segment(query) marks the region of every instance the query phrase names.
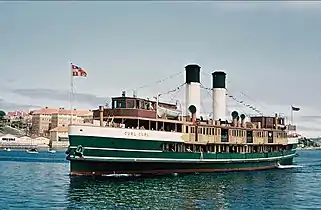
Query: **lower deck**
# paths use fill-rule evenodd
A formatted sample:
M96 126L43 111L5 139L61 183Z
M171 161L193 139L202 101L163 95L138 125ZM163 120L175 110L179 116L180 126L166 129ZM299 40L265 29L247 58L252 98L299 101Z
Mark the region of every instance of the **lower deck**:
M127 138L103 137L95 136L75 136L69 136L70 145L69 152L73 153L77 150L81 151L82 155L102 158L106 157L142 158L191 159L235 159L258 158L265 158L282 156L295 153L296 144L281 145L277 144L266 145L254 144L215 144L211 143L203 144L195 144L183 142L156 140L129 139Z
M278 164L291 164L296 152L296 144L282 145L230 144L215 144L211 143L203 144L194 144L178 141L180 140L151 140L93 136L69 135L70 146L67 159L71 162L70 166L71 174L76 175L90 175L94 174L98 175L114 173L139 174L156 174L179 173L208 172L236 171L249 170L258 170L274 168L278 167Z
M241 153L230 153L226 152L218 153L209 152L205 153L201 152L178 152L154 151L130 150L126 150L111 148L101 148L77 146L70 146L68 152L70 154L73 156L82 157L89 159L97 160L102 161L108 161L123 162L125 161L134 162L138 160L145 161L153 161L158 162L162 161L171 162L188 162L211 161L220 160L230 162L228 161L247 160L252 160L254 161L262 159L271 159L286 156L293 155L297 152L295 150L291 150L270 152L263 152Z

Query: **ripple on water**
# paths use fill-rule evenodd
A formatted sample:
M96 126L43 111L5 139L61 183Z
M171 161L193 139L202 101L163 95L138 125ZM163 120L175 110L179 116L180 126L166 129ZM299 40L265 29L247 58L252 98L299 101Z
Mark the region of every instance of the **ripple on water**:
M3 159L0 151L0 185L1 189L0 196L0 209L66 209L190 209L289 209L302 209L306 208L317 209L321 204L320 198L321 168L321 151L302 151L296 163L305 166L301 168L283 169L251 172L206 174L149 178L100 179L84 178L69 178L68 173L69 167L68 162L64 162L64 153L59 154L55 158L47 156L40 156L41 161L23 161L14 157L9 161L8 153L5 154L7 160Z

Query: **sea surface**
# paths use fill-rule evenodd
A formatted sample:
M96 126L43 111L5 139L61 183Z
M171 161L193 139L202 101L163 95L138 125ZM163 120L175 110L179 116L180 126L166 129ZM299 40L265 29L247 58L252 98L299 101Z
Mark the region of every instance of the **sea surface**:
M0 151L0 209L136 209L252 209L256 210L265 209L279 210L284 209L321 209L321 150L298 151L299 156L295 160L295 165L302 167L251 172L236 172L188 175L145 178L123 178L113 179L69 178L69 163L65 159L64 150L53 154L41 150L38 154L29 154L24 151Z

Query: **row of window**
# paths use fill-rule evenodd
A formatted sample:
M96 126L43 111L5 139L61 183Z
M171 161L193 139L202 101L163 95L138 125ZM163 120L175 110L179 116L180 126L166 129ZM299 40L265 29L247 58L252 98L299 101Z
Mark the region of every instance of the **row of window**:
M198 134L207 135L221 135L221 129L217 128L208 128L198 127ZM247 131L246 130L232 129L228 129L229 135L237 137L246 137ZM272 133L273 132L265 131L253 131L255 132L251 132L251 137L253 134L253 137L259 137L263 138L267 137L271 137ZM279 138L285 138L287 137L287 133L285 132L276 132L276 137ZM186 127L185 133L195 133L195 130L196 128L192 126L191 127L187 126Z
M292 149L292 145L238 145L229 145L221 144L199 145L193 145L177 143L165 143L160 146L160 148L165 152L194 152L215 153L258 153L275 152L279 152Z
M221 135L221 130L218 128L206 128L198 127L198 134L209 135ZM192 127L186 126L186 133L195 133L196 130L195 127Z
M245 137L246 135L246 131L242 130L233 130L235 129L229 131L232 133L232 136L241 137Z
M256 136L255 134L256 137L261 137L263 138L268 137L272 137L273 133L272 135L272 132L265 131L261 131L259 132L255 132ZM279 138L287 138L287 133L285 132L276 132L276 137Z
M287 133L285 132L277 132L277 138L287 138Z

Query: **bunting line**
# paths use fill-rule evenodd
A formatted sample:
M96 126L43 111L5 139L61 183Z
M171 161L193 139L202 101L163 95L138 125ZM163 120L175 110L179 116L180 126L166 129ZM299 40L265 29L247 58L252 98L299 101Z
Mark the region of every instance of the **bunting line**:
M153 85L161 83L166 81L179 75L182 74L182 71L180 71L176 73L165 78L155 81L154 83L148 84L143 85L136 88L127 89L126 91L133 91L149 87Z
M246 103L242 100L238 100L235 96L229 95L227 91L226 95L233 100L242 105L248 108L261 115L263 115L263 112L262 112L254 106ZM204 87L201 83L201 88L208 90L212 90L209 88Z
M235 101L239 104L252 110L258 114L261 115L263 115L263 111L262 113L259 109L252 105L244 102L244 100L240 100L234 96L227 93L225 94L231 99ZM158 98L159 97L163 95L165 95L178 91L182 90L180 89L187 83L183 83L175 88L166 92L158 94ZM206 90L210 91L213 89L207 88L201 84L201 88ZM157 101L157 97L152 97L155 98ZM211 95L209 92L208 94L211 96Z
M167 92L158 94L158 96L165 95L175 92L181 89L186 83L184 83L171 90Z

